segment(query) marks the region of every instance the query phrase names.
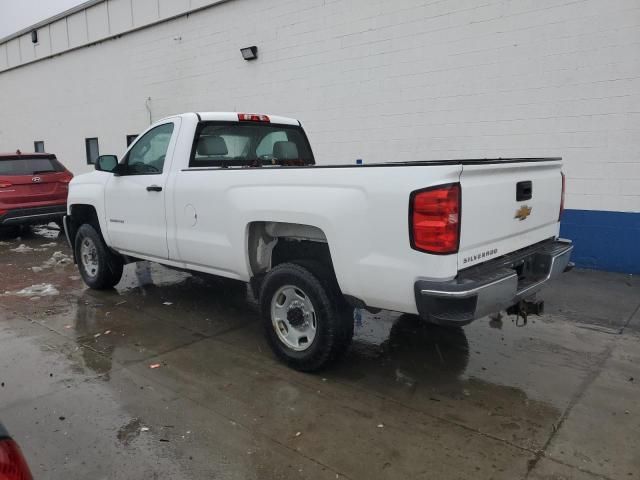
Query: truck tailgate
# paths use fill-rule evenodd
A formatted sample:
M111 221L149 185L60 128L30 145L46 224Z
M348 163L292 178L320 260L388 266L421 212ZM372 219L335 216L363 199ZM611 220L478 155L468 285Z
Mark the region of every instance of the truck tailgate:
M562 189L561 162L558 158L550 160L524 160L484 162L463 165L460 181L462 189L462 198L460 244L458 256L458 268L463 269L501 256L558 235L559 229L559 217Z

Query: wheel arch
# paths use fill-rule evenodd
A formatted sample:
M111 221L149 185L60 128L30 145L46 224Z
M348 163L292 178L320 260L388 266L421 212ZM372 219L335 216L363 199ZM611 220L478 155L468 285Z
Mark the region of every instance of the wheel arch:
M335 272L326 233L320 228L314 225L271 221L256 221L248 224L246 251L252 287L257 294L263 276L279 264L300 260L317 260L328 266L335 277Z
M103 235L102 230L96 208L90 204L85 204L80 203L76 204L73 204L68 207L69 217L69 221L67 222L68 234L72 249L74 263L77 263L75 248L75 240L78 229L84 224L90 224L95 228L99 235Z

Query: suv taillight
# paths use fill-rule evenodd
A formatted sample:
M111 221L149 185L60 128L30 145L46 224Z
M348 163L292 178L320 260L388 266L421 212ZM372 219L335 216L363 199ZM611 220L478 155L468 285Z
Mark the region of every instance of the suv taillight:
M11 439L0 440L0 479L5 480L32 480L32 476L25 460L18 445Z
M413 192L410 198L410 233L411 247L424 252L436 254L452 254L457 252L459 247L460 231L461 190L459 182L430 188Z
M2 181L0 181L0 188L6 188L12 186L12 184L8 182Z
M561 174L562 183L561 196L561 200L558 221L561 221L562 216L564 211L565 197L566 179L565 175L562 171Z

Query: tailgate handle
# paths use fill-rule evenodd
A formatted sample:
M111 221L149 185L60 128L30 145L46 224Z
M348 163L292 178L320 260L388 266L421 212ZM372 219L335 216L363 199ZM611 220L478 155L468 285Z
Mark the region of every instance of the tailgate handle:
M516 188L516 200L521 201L530 200L532 197L532 181L522 181L517 183Z

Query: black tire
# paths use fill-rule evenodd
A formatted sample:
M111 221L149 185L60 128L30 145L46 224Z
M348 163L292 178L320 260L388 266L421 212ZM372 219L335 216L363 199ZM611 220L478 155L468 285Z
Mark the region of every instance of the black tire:
M18 224L13 226L6 226L0 227L0 239L13 239L21 235L22 231L21 227Z
M86 285L93 289L99 290L112 288L120 281L123 271L123 262L121 257L111 251L105 243L100 233L90 224L83 224L77 231L74 243L74 249L79 271L82 278ZM95 251L91 256L91 262L95 262L95 268L93 269L84 261L82 248L85 241L89 244L95 246Z
M341 341L336 346L335 355L333 360L338 360L347 352L352 343L354 332L354 308L346 302L341 293L333 268L314 260L303 260L305 259L292 262L303 267L312 272L331 293L332 297L335 301L341 328L340 333L342 337Z
M277 266L266 275L262 283L260 293L260 306L264 330L270 345L276 356L292 368L307 372L317 371L329 365L343 355L350 345L353 335L353 309L348 308L339 291L334 275L318 263L306 261L295 263L285 263ZM280 289L290 285L301 291L310 302L315 312L316 331L314 339L300 351L296 350L285 343L280 337L272 320L272 302Z

